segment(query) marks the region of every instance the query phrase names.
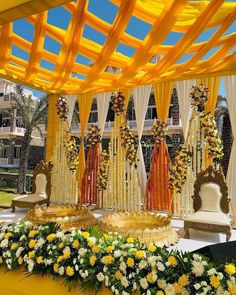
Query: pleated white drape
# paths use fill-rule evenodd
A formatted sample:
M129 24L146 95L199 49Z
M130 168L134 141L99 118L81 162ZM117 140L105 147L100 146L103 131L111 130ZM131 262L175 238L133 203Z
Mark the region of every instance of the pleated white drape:
M71 125L71 123L73 115L75 103L78 98L78 95L77 94L73 94L71 95L65 95L65 96L67 100L68 107L69 109L68 116L67 121L68 119L69 128Z
M146 85L144 86L140 86L132 90L133 96L134 105L136 117L137 129L137 133L139 141L137 153L138 165L138 171L141 188L143 195L144 195L146 187L147 178L145 166L142 149L141 143L141 139L143 131L144 124L146 112L147 110L149 99L152 86L150 85Z
M229 164L227 174L227 181L229 193L229 196L231 199L233 210L234 215L236 211L236 183L235 179L236 173L236 141L235 143L236 135L236 77L235 75L233 76L228 76L224 77L225 88L226 90L226 95L228 106L231 124L232 132L234 139L232 146Z
M96 95L97 101L98 120L98 127L100 128L100 132L101 136L103 135L105 126L106 119L109 108L109 104L111 96L111 95L110 91L109 93L104 93L98 94Z
M184 80L182 81L177 81L176 80L175 85L177 92L179 105L181 118L183 131L184 139L186 140L189 127L189 122L191 115L191 100L189 96L190 90L193 85L195 85L195 80Z

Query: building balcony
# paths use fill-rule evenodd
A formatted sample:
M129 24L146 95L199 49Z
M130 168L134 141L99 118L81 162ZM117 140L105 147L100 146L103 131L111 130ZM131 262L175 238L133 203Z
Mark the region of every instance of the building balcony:
M0 97L0 109L4 109L11 108L14 103L13 99L13 95L11 94L6 94Z
M0 138L5 138L17 136L23 137L25 133L25 128L19 127L12 128L9 126L7 127L0 127Z

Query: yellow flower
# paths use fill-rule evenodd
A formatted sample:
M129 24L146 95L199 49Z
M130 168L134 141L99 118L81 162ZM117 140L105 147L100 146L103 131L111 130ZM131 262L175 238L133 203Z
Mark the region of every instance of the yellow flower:
M236 295L236 283L235 283L231 285L228 290L229 290L230 294Z
M37 263L40 264L44 263L43 262L43 257L41 256L40 255L37 259Z
M127 260L127 263L128 267L133 267L134 265L134 259L129 257Z
M85 232L82 233L82 236L86 239L91 236L90 235L89 233L85 231Z
M95 257L97 256L93 255L91 256L90 257L90 265L93 266L94 266L95 263L97 258Z
M156 295L164 295L164 292L162 291L157 291Z
M100 246L96 245L95 244L92 248L92 252L95 253L99 253L100 249Z
M109 239L109 235L105 233L104 235L103 235L106 240Z
M35 247L36 243L37 242L33 239L29 241L28 245L30 249L33 249Z
M57 259L57 263L60 263L64 258L64 256L59 256Z
M219 287L220 283L220 281L218 277L214 275L213 274L210 278L210 283L213 288L217 289Z
M73 276L74 275L74 271L73 267L67 266L66 270L66 274L69 276Z
M181 294L182 288L179 284L179 283L176 282L173 284L176 294Z
M134 243L134 238L132 237L128 237L127 239L127 243Z
M58 273L59 269L59 265L58 264L54 264L53 267L54 272Z
M145 257L145 253L141 250L137 250L135 254L136 257L140 259L144 258Z
M3 260L1 256L0 257L0 264L4 263L3 262Z
M60 242L58 246L59 248L60 249L64 248L64 243L62 241L61 244Z
M30 251L28 254L28 258L30 259L34 258L35 254L33 251Z
M13 236L12 233L9 232L5 234L4 237L6 239L7 239Z
M56 234L51 234L47 236L47 240L50 242L51 242L56 238Z
M66 248L63 252L64 256L63 254L64 259L66 259L70 257L71 253L70 249L68 248Z
M235 266L232 264L226 264L225 267L225 272L230 275L234 275L236 271Z
M37 231L35 230L31 230L28 235L29 238L34 238L37 233Z
M106 249L106 250L108 253L112 253L114 249L114 246L108 246Z
M79 246L79 242L80 241L77 240L73 241L72 246L72 247L77 249Z
M13 243L11 246L11 250L13 250L13 251L17 249L18 245L17 243Z
M115 276L116 279L119 280L122 278L122 273L120 271L116 271Z
M157 248L155 245L151 244L149 244L148 247L148 251L153 252L155 252Z
M113 258L111 255L106 255L108 256L104 256L101 261L103 262L101 263L108 264L112 264L114 259Z
M21 265L22 265L23 261L23 258L20 256L17 261L18 261L18 264Z
M91 240L87 240L89 241L87 243L89 247L92 247L94 244L95 243Z
M148 275L146 277L148 282L152 284L157 280L155 279L152 272L148 273Z
M177 265L177 261L175 257L173 256L169 256L168 259L169 264L172 266L176 266Z
M183 287L189 284L189 280L188 282L189 276L184 274L180 277L179 278L178 282L179 284L179 285Z

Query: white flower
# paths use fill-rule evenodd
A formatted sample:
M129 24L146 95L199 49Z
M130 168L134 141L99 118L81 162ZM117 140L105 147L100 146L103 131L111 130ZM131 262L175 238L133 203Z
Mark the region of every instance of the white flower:
M143 289L147 289L149 285L146 279L147 278L141 278L140 281L140 285Z
M125 272L127 267L125 263L125 262L121 262L119 269L124 272Z
M4 241L3 239L0 245L1 248L5 248L8 247L8 243L9 243L8 239L4 239Z
M34 266L34 262L31 260L29 260L28 265L28 271L31 273L33 270Z
M56 237L59 238L63 238L64 236L64 232L60 231L56 233Z
M65 270L63 266L59 267L59 270L58 271L60 276L64 275Z
M130 293L125 292L127 291L122 291L122 295L130 295Z
M126 288L129 286L129 283L126 277L123 276L120 281L122 285Z
M207 273L210 277L211 276L217 273L216 269L215 268L211 268L211 269L207 271Z
M192 261L192 273L197 277L202 276L204 272L204 267L202 263L203 262L197 261Z
M82 249L81 247L78 251L78 253L80 256L84 256L86 254L87 250L88 249L86 249L82 247Z
M139 266L139 269L144 269L147 265L147 261L143 259L139 262L138 268Z
M94 245L97 241L97 239L95 237L91 237L87 238L87 241L91 241Z
M197 254L193 254L193 256L194 260L198 261L202 261L202 257L201 256Z
M137 290L137 283L135 281L133 284L133 290Z
M3 231L0 235L0 241L3 239L4 235Z
M117 240L115 240L111 243L115 246L120 242Z
M173 285L169 285L163 290L165 291L165 295L175 295L176 294L175 289Z
M19 247L16 252L16 256L18 259L24 249L23 247Z
M114 257L118 258L119 257L122 255L122 251L118 250L114 251Z
M25 235L24 235L22 235L19 240L22 241L27 238L26 237Z
M199 283L195 283L197 284L194 284L194 288L197 290L201 288L201 285Z
M160 280L157 280L157 284L159 288L164 289L167 287L166 280L162 279L158 279Z
M149 258L148 256L148 261L151 266L151 267L155 267L157 259L157 256L150 256Z
M36 249L38 249L42 247L42 246L45 242L46 241L42 238L40 238L37 242L35 248Z
M116 288L115 290L115 294L118 295L119 293L119 292Z
M163 263L158 261L157 264L157 269L160 271L164 271L165 269L165 267Z
M149 289L146 293L147 295L151 295L151 293Z
M112 292L114 293L115 289L115 286L113 284L111 287Z
M97 278L99 282L100 282L104 281L105 277L103 274L104 273L99 272L101 273L97 274Z

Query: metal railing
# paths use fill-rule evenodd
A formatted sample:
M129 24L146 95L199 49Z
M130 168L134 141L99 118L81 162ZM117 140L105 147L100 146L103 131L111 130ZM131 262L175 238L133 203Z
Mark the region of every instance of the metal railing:
M16 133L22 135L24 135L25 131L25 128L19 127L15 127L15 129L11 131L11 127L9 126L7 127L0 127L0 134L4 134L9 133L7 134L12 133Z

